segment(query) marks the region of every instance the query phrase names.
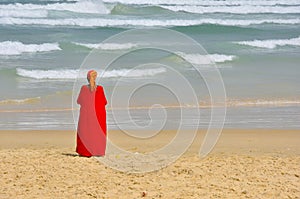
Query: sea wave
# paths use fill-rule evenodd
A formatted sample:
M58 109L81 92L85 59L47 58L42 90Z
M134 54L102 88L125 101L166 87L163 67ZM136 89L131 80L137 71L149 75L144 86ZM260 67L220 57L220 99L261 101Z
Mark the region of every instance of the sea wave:
M269 106L273 107L284 106L296 106L300 105L300 100L294 99L226 99L225 102L215 102L213 105L211 102L207 101L201 101L197 104L188 104L180 105L166 104L162 104L162 106L158 106L154 108L156 108L160 109L161 108L205 108L222 107L226 104L226 107L243 107L264 106ZM108 110L113 109L146 109L153 108L153 107L145 106L133 106L129 107L109 107Z
M188 61L192 63L199 64L208 64L212 62L212 61L218 63L230 61L232 61L238 57L233 55L215 54L204 55L196 54L187 54L180 52L176 52ZM138 47L138 44L128 43L121 44L119 43L95 43L97 44L89 43L91 44L83 43L78 43L74 42L74 44L84 46L90 48L94 48L106 50L117 50L130 49L136 47Z
M16 71L19 76L31 78L36 79L60 79L65 80L70 79L74 79L78 78L79 70L74 69L54 70L30 70L18 68L17 67ZM99 71L99 76L104 77L102 78L122 77L135 78L151 76L166 72L166 68L153 68L149 69L118 69L103 71ZM80 78L86 78L84 77L86 76L82 77Z
M14 9L0 9L0 17L18 17L35 18L44 18L48 16L48 12L45 10L22 10L22 11Z
M228 99L226 103L226 104L228 107L239 106L285 106L296 105L300 105L300 100L294 99L245 99L241 100L235 99Z
M138 46L136 45L138 44L128 43L121 44L119 43L95 43L97 44L89 43L78 43L74 42L74 44L82 46L84 46L91 49L94 48L105 50L119 50L130 49Z
M265 100L257 99L255 100L240 100L242 101L234 100L235 101L227 100L226 103L226 107L254 107L252 106L259 107L271 107L294 106L299 106L300 102L299 100ZM155 108L158 109L162 108L165 109L175 109L186 108L190 109L197 108L203 108L222 107L225 105L223 104L217 104L213 105L209 103L205 102L201 102L197 105L192 105L188 104L182 105L163 105L154 107L152 106L140 106L118 107L109 107L105 108L109 111L114 110L146 110ZM0 110L0 112L5 113L12 113L33 112L59 112L72 111L76 111L79 109L77 108L41 108L37 109L18 109ZM27 100L35 99L36 98L28 98L26 99L21 99L22 103L28 103ZM15 105L20 103L17 100L16 102L12 101L14 106ZM4 102L5 105L6 103L5 101L11 101L9 100L0 101L0 105ZM38 97L36 99L39 100Z
M298 0L283 0L285 1L279 0L255 0L251 1L237 0L224 1L206 0L155 0L103 0L103 2L108 3L120 3L124 4L143 5L195 5L212 6L229 5L227 6L242 5L300 5L300 1Z
M119 7L129 5L124 10L138 9L142 9L139 13L143 16L143 11L147 13L148 6L155 6L155 8L163 8L158 12L163 12L165 9L177 12L182 11L193 13L232 13L236 14L259 13L300 13L300 0L282 1L245 1L241 0L225 1L211 1L207 0L203 1L193 0L187 0L183 1L179 0L152 0L154 1L146 0L105 0L106 4L103 4L102 1L92 0L81 0L75 1L47 2L48 4L18 3L0 4L0 17L10 17L41 18L45 18L49 15L48 11L65 11L77 13L92 14L110 14L113 9ZM68 16L64 14L63 16ZM142 6L135 6L140 5Z
M226 103L226 107L230 108L231 107L277 107L296 106L300 106L300 100L294 99L275 99L271 100L263 99L228 99L223 103L216 103L213 105L209 102L205 101L201 101L197 104L192 104L194 105L188 104L181 105L165 104L161 104L161 106L155 106L157 107L149 106L135 106L123 107L113 106L115 107L108 106L106 110L129 110L127 109L136 110L158 109L165 108L169 109L190 108L204 108L223 107ZM18 109L0 110L0 112L52 112L67 111L71 111L78 110L78 108L69 108L53 108L35 109L37 108L31 109ZM28 104L40 102L41 97L32 97L34 98L16 99L9 99L0 101L0 105L15 105Z
M13 105L26 104L30 104L40 102L41 98L39 97L34 97L32 98L16 99L10 99L0 100L0 105Z
M275 48L278 46L287 46L285 45L294 46L300 46L300 36L296 38L287 39L283 39L265 40L260 40L246 41L234 42L241 45L245 45L262 48L274 49Z
M25 44L21 42L17 41L3 41L5 42L0 42L0 55L18 55L24 53L46 52L48 51L61 50L58 43L52 43L34 44Z
M300 24L300 19L256 19L247 20L231 19L214 19L210 18L204 19L194 19L190 20L186 19L161 20L155 19L120 19L98 18L77 18L55 19L36 19L22 18L4 17L0 17L0 24L7 25L35 25L58 26L69 26L92 27L133 27L149 27L156 26L160 27L179 26L189 26L207 24L211 24L229 26L243 26L256 25L268 23L277 24Z
M18 68L16 68L16 71L17 75L24 77L27 77L35 79L75 79L78 75L79 70L66 69L64 70L30 70Z
M59 112L70 111L77 110L79 109L65 108L46 108L42 109L16 109L4 110L0 110L1 113L21 113L28 112L26 113L31 112L29 113L36 112Z
M193 64L204 65L208 64L212 64L213 62L217 63L221 63L225 62L232 61L235 59L237 59L237 56L232 55L216 54L200 55L202 54L188 54L180 52L177 52L177 54L181 56L189 62Z
M192 104L176 105L165 105L154 107L156 108L160 109L161 108L206 108L219 107L223 107L226 103L226 107L243 107L264 106L273 106L271 107L277 106L275 107L282 106L292 106L296 105L297 107L300 103L300 100L277 99L273 100L255 99L251 99L247 100L248 99L242 99L238 100L226 99L225 104L216 102L215 104L211 104L210 102L204 101L200 101L198 105L197 104L191 105ZM132 107L128 107L130 109L146 109L153 108L153 107L145 106L130 106ZM127 107L109 107L108 110L113 109L127 109L128 108Z
M78 13L82 13L103 14L109 14L110 10L107 8L105 6L101 1L91 0L81 0L79 1L67 3L53 3L42 5L44 4L30 4L32 3L22 4L23 3L6 4L0 5L0 11L11 10L22 12L27 12L31 11L36 12L46 10L65 11L69 11Z
M231 6L195 6L187 5L181 6L175 5L169 6L163 6L163 5L159 7L161 7L165 9L171 10L176 12L181 11L192 13L204 14L207 13L228 13L237 14L268 13L277 13L281 14L294 13L300 13L300 6L263 6L251 5L245 6L247 5Z

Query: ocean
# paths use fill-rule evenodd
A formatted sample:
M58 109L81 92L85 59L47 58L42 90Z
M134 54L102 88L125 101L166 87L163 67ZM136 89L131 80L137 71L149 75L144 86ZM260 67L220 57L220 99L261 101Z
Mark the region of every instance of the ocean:
M186 35L202 45L221 74L226 91L226 116L224 128L253 128L300 129L300 0L223 0L108 0L102 1L92 0L0 0L0 129L76 129L77 119L73 120L73 114L79 111L73 103L75 95L72 88L85 58L94 48L113 53L127 49L135 49L137 45L134 40L125 44L115 43L100 44L101 42L119 33L133 29L166 28ZM118 129L121 122L123 128L134 129L133 123L146 127L151 121L166 120L164 128L175 129L181 121L185 128L208 128L211 108L207 91L201 90L206 84L193 76L193 72L182 67L179 71L200 88L196 89L203 98L199 101L199 107L178 107L172 97L168 100L167 93L153 87L140 92L135 99L130 101L130 117L126 117L127 107L118 107L117 112L111 111L115 108L110 102L107 107L107 115L108 129ZM146 68L127 73L131 66L135 66L137 61L133 55L131 59L124 59L123 65L107 70L99 82L104 87L109 101L116 81L121 81L120 87L125 91L148 80L154 82L164 78L167 73L162 67ZM182 60L175 56L167 53L157 53L140 50L134 54L145 62L150 57L161 60L168 60L177 65ZM167 110L167 116L161 113L149 115L149 108L154 104L163 104ZM200 60L196 55L182 56L192 64ZM201 112L200 124L196 124L194 119L197 109ZM181 108L189 110L185 118L180 118ZM117 123L114 119L114 113L120 117Z

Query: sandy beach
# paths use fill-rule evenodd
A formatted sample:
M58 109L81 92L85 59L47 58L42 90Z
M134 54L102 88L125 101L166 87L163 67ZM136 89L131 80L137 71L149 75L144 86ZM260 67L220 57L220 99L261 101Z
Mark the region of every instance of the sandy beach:
M0 0L0 199L136 199L140 198L159 199L300 199L300 0L49 0ZM102 155L106 151L105 157L82 157L76 153L77 128L83 145L77 151L86 156L93 154ZM217 130L223 128L221 135L215 145L220 131L212 131L206 137L206 128ZM107 146L100 132L107 133L108 139ZM131 131L128 135L119 130ZM210 153L203 158L198 155L203 154Z
M187 152L173 164L161 170L142 174L130 174L119 172L104 165L94 158L86 158L80 157L74 152L75 146L75 132L71 131L0 131L0 155L1 159L0 198L142 198L300 198L300 130L251 130L225 129L222 134L214 150L203 159L198 158L198 152L204 133L200 131L194 142ZM109 131L109 138L115 143L129 150L138 151L142 148L152 149L161 145L173 132L167 132L156 141L146 145L141 142L125 139L121 132L115 131Z

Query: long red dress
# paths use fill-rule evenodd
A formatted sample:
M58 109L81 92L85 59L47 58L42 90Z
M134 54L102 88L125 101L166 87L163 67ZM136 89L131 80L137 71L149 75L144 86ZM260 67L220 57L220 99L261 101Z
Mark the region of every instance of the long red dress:
M97 87L96 91L91 92L87 85L81 87L80 93L77 100L77 103L80 104L80 113L77 132L77 144L76 151L79 155L88 157L93 156L101 156L105 155L106 143L106 111L105 106L107 102L102 85Z

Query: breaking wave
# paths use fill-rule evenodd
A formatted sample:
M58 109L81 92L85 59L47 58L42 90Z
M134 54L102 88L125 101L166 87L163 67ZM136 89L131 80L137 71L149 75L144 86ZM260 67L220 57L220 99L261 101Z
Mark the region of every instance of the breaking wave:
M34 44L25 44L21 42L17 41L3 41L5 42L0 42L0 55L18 55L24 53L29 53L44 52L57 50L61 50L58 43L52 43Z
M16 70L18 76L33 78L34 79L63 79L61 80L70 79L74 79L78 78L79 70L72 69L54 70L30 70L18 68ZM166 72L166 68L154 68L150 69L118 69L103 71L98 71L101 73L98 75L104 78L119 77L142 77L153 76L162 73Z
M273 49L279 46L287 46L285 45L294 46L300 46L300 36L296 38L287 39L283 39L267 40L260 40L246 41L234 42L241 45L246 45L255 47L264 48Z

